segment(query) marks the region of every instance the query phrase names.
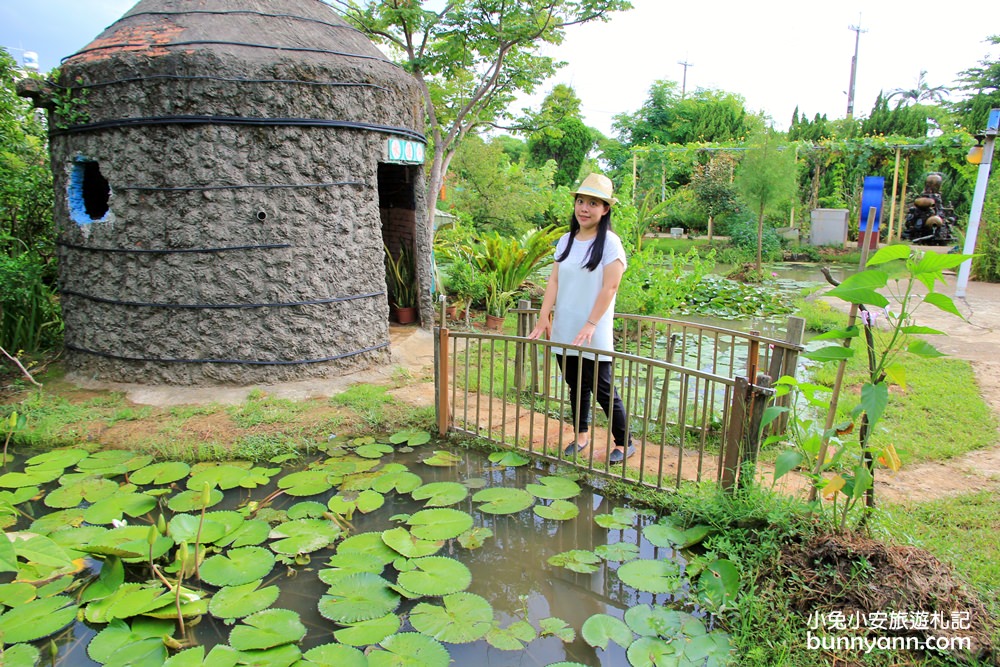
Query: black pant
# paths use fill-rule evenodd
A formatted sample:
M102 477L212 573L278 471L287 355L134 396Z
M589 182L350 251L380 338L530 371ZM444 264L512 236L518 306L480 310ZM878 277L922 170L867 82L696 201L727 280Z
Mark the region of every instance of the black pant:
M571 413L573 417L574 430L578 433L585 433L589 431L589 424L591 400L595 378L597 383L596 399L609 418L615 446L624 448L629 444L628 421L623 404L616 390L612 385L612 361L598 361L595 375L595 360L575 355L557 355L558 364L569 389ZM579 415L576 411L579 403Z

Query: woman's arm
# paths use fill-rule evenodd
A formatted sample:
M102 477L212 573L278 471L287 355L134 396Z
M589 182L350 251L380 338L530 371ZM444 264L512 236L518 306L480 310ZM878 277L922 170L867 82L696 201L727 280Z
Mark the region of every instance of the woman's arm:
M625 267L622 261L615 260L603 268L602 286L586 323L581 329L572 344L585 346L590 344L598 321L604 316L616 294L623 276Z
M535 327L527 336L530 339L538 339L543 333L546 339L551 339L551 333L552 309L555 303L558 286L558 272L559 264L557 261L553 266L544 294L538 320Z

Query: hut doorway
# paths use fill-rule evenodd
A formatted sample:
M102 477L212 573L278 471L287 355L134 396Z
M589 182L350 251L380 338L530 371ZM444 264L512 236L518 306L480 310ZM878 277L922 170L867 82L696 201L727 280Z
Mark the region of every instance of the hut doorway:
M418 181L418 165L379 163L377 176L379 203L383 241L398 269L402 281L397 281L391 271L391 267L387 266L387 294L391 318L402 324L418 321L419 286L416 277L416 197L415 186Z

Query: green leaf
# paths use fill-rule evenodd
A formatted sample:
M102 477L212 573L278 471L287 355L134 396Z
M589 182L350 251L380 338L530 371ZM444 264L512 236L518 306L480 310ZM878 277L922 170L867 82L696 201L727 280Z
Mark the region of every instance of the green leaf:
M719 667L732 664L731 652L733 648L728 634L719 630L715 630L709 633L692 638L685 647L684 654L685 658L694 664L703 665L707 667Z
M389 441L394 444L406 443L407 446L413 447L428 443L431 439L431 434L423 430L407 429L396 433L390 436Z
M639 554L639 546L628 542L616 542L597 546L594 550L595 554L607 561L612 562L623 562L637 558Z
M924 296L923 302L931 304L941 310L955 315L964 320L965 318L958 309L950 297L938 292L933 292Z
M676 562L665 560L634 560L620 566L616 572L621 581L637 590L652 593L674 593L680 590L686 582L680 572L680 567Z
M376 619L349 624L343 628L334 632L334 638L343 644L351 646L367 646L379 643L398 631L401 625L400 618L395 614L387 614L386 616Z
M462 458L447 451L438 450L433 452L432 456L425 458L422 462L427 465L439 467L450 467L462 462Z
M43 468L34 468L29 470L27 469L23 472L11 472L0 476L0 487L14 489L33 486L40 486L53 481L61 476L62 470L58 468L47 469Z
M77 608L69 597L62 596L38 599L0 614L0 626L3 632L3 644L14 644L35 641L55 633L76 620Z
M84 500L91 504L114 495L120 489L115 482L102 477L86 476L82 479L62 486L47 494L44 500L45 505L52 508L62 509L76 507Z
M189 478L186 484L188 490L200 492L206 483L212 488L217 488L223 491L240 487L243 479L248 473L247 469L232 465L221 464L202 467Z
M380 618L394 611L399 603L399 597L390 587L389 582L377 574L367 573L353 573L340 578L331 585L318 604L320 615L341 625Z
M901 364L896 363L885 366L884 370L888 379L893 383L901 387L905 391L907 387L907 381L906 368Z
M660 638L644 636L637 639L627 648L627 656L629 663L632 667L658 667L662 665L680 665L680 644L675 642L668 642Z
M201 490L197 491L189 490L176 494L167 501L168 508L175 512L182 512L201 511L203 503L202 494ZM223 492L217 489L212 489L207 507L211 507L221 502L224 497Z
M383 540L383 532L368 532L354 535L346 538L337 545L337 554L356 553L366 554L377 558L385 564L390 563L400 555L387 546Z
M296 612L283 609L269 609L252 615L244 619L241 624L234 627L230 633L229 644L234 648L240 651L271 648L280 645L298 642L306 635L306 629Z
M910 246L900 244L898 245L892 245L884 246L877 251L874 255L870 257L866 263L867 268L897 260L909 259L911 251Z
M574 641L576 637L575 631L562 619L554 617L539 619L540 637L552 636L557 638L566 643L570 643Z
M381 493L388 493L391 489L401 494L409 493L421 486L422 482L421 478L414 473L405 470L381 475L373 484L373 489Z
M343 644L323 644L313 648L303 654L303 658L308 661L308 665L314 665L318 667L367 667L368 663L364 653L357 649ZM378 641L385 638L381 637Z
M471 582L471 573L466 565L451 558L432 556L410 560L410 563L417 569L409 572L402 572L398 575L397 583L407 590L425 596L441 596L459 592L465 590Z
M861 399L858 407L868 415L869 428L872 428L879 420L888 404L889 393L887 384L883 382L875 385L866 382L861 389Z
M384 455L392 453L394 450L392 446L382 443L373 443L361 446L360 446L355 449L355 454L358 456L369 459L379 459Z
M844 329L825 332L815 336L810 339L811 341L815 341L837 339L854 338L860 336L860 327L853 325Z
M913 274L918 277L924 274L937 274L936 277L940 278L940 273L946 269L952 269L957 267L967 260L971 259L971 255L954 254L948 253L925 252L913 269Z
M433 555L444 545L444 540L431 541L418 538L402 526L382 532L382 539L386 545L406 558L418 558Z
M805 353L802 356L811 360L819 362L836 361L849 359L854 356L853 348L837 345L824 347L814 351Z
M300 519L282 523L270 531L269 538L275 541L270 544L270 548L277 554L295 555L310 553L326 547L334 542L342 533L342 529L334 521L315 519Z
M84 511L84 518L88 523L102 525L110 524L115 520L121 520L123 516L136 517L148 513L157 506L156 498L149 495L137 493L120 493L101 500L93 504Z
M85 609L84 616L90 623L105 623L117 618L123 619L149 612L163 605L162 597L167 590L158 582L154 585L145 585L137 583L127 583L123 585L111 595L90 603Z
M519 453L511 451L494 452L489 455L488 459L499 466L508 467L518 467L526 465L530 463L531 459Z
M420 603L411 611L409 619L414 629L423 634L444 642L456 644L469 643L484 637L491 628L493 620L493 608L483 597L469 593L456 593L445 596L442 600L443 606Z
M638 515L637 511L632 509L619 507L613 509L611 514L601 514L594 517L595 523L604 528L612 530L626 530L630 528L634 525Z
M87 585L80 596L79 600L84 603L103 598L114 593L124 582L125 574L124 565L120 558L114 556L110 556L105 559L98 577Z
M202 563L199 569L202 580L214 586L239 586L250 583L263 578L273 569L275 562L274 555L266 549L254 546L248 546L235 549L231 549L225 554L212 555Z
M0 606L13 607L20 606L38 597L35 586L29 583L23 582L12 582L10 583L0 584Z
M567 478L555 476L547 476L539 479L540 484L527 484L524 489L537 498L554 500L559 499L566 499L576 497L581 493L581 489L577 483Z
M932 345L922 340L913 340L907 347L908 352L924 358L935 358L945 356Z
M535 505L533 509L534 513L538 516L546 519L562 521L568 520L576 517L579 513L579 507L575 504L566 500L554 500L550 505Z
M900 328L900 332L908 334L944 335L948 335L944 332L927 326L910 325L908 326L904 326Z
M56 568L61 568L71 565L71 560L65 550L60 547L49 537L27 533L15 533L10 536L14 537L13 546L17 556L29 562Z
M860 499L868 489L872 487L874 480L872 474L864 464L855 466L854 471L853 487L851 492L854 499Z
M537 638L537 633L532 625L526 621L514 621L507 628L501 628L495 623L485 637L489 645L501 650L518 651L523 650L525 645Z
M171 636L175 628L175 623L168 621L138 617L130 625L119 619L114 619L90 641L87 647L87 653L95 661L103 664L111 661L114 654L121 649L135 643L154 638L156 644L162 649L162 656L156 665L162 665L166 657L165 649L161 639L162 635ZM149 647L145 647L140 651L140 655L145 655L149 653Z
M700 587L706 597L714 606L717 611L732 607L739 590L740 580L740 574L734 563L724 558L713 562L702 572L699 578Z
M361 492L356 500L358 510L363 513L367 514L380 508L384 505L385 499L383 495L376 491L370 489Z
M418 511L409 518L407 522L413 535L421 539L437 541L455 538L473 527L473 518L468 513L448 508L439 508Z
M136 471L130 476L130 481L135 484L144 485L149 484L166 485L179 480L187 476L190 472L190 466L186 463L178 461L166 462L156 463Z
M657 636L672 639L683 636L689 637L704 634L705 630L704 624L698 619L687 613L659 606L651 606L646 603L629 608L625 614L625 622L633 631L642 636L652 637Z
M586 620L581 629L581 636L588 645L607 650L609 641L613 641L618 645L626 649L632 642L634 637L631 629L620 619L604 614L595 614Z
M786 474L799 466L804 460L802 453L796 450L786 450L776 458L774 466L774 475L773 479L775 482Z
M6 647L3 652L4 663L5 667L34 667L39 664L40 656L39 650L30 644L18 644Z
M168 525L168 534L178 544L183 541L193 544L199 536L199 526L200 528L200 543L205 544L210 544L224 537L229 531L225 524L206 518L203 522L200 515L186 514L176 514L170 521Z
M368 667L448 667L451 660L448 652L437 640L418 633L399 633L391 636L382 641L380 645L384 650L376 650L368 654Z
M306 470L289 474L278 480L277 484L279 488L284 490L286 494L297 497L316 495L329 491L333 486L329 472L322 470Z
M571 550L553 555L546 560L548 564L558 567L563 567L572 571L585 574L595 572L599 569L601 561L595 552L584 550Z
M511 514L519 512L530 507L534 502L533 496L525 490L512 488L493 487L481 490L474 494L472 498L473 502L482 503L478 510L490 514Z
M213 616L226 619L241 618L266 609L272 605L278 598L280 591L276 585L258 589L263 580L259 579L242 585L224 587L213 595L208 608Z
M888 276L884 271L870 269L855 274L847 278L838 286L826 292L825 296L836 297L853 304L861 304L882 307L888 306L888 300L875 290L886 287Z
M474 527L461 535L457 538L462 547L471 550L482 547L485 540L494 535L493 531L488 527Z
M468 495L468 488L456 482L433 482L412 490L411 495L414 500L426 500L425 507L445 507L463 501Z

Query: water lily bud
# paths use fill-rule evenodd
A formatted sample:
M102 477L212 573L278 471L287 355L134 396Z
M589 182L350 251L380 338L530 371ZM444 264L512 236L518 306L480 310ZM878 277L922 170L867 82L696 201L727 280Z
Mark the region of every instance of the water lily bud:
M153 546L160 535L155 525L150 525L147 535L147 541L150 546Z
M180 543L177 554L178 559L182 565L186 563L189 556L188 545L186 539Z
M203 507L207 507L211 501L211 487L209 483L205 482L203 487L202 496L202 503Z
M158 517L156 526L159 533L162 534L166 534L167 530L167 526L165 518L162 513Z

